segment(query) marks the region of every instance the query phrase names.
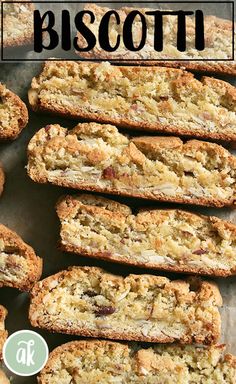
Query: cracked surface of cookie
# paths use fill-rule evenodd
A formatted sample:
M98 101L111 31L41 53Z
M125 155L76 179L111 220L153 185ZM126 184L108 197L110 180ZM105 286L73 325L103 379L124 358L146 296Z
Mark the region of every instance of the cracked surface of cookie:
M8 334L6 330L5 329L5 320L7 315L7 311L1 304L0 306L0 361L2 358L2 350L3 346ZM0 377L1 379L1 375ZM1 380L0 382L1 384Z
M232 21L208 15L205 15L204 19L205 47L203 51L195 50L195 19L191 17L186 16L187 50L183 52L178 51L176 47L177 25L177 18L169 15L163 17L163 26L164 44L162 52L158 52L154 50L154 36L155 30L154 17L145 15L147 23L147 38L144 48L136 52L128 51L124 46L122 36L119 48L116 51L107 53L97 45L94 49L87 52L79 52L79 56L93 59L98 58L103 60L107 58L116 59L122 63L131 60L143 65L157 65L173 67L178 67L202 71L206 71L236 75L236 66L235 61L224 61L232 58ZM118 34L122 35L122 30L124 21L129 13L138 8L125 7L116 10L120 16L121 23L117 24L114 16L111 16L109 27L109 34L111 46L115 46ZM101 19L105 13L111 9L93 4L86 4L84 8L94 13L95 17L95 22L90 24L90 17L86 14L83 20L97 38ZM136 18L133 24L132 33L134 44L139 44L140 40L140 32L142 29L140 18ZM81 34L78 32L78 46L83 46L85 42ZM139 8L139 12L144 13L151 10L150 8ZM219 61L205 61L205 59L219 59ZM164 58L173 60L171 61L157 61ZM188 61L188 59L194 59L194 61ZM197 61L199 59L203 61Z
M26 45L33 44L34 34L34 26L33 17L34 5L30 1L26 2L22 0L17 0L17 2L11 1L6 2L2 1L3 5L3 48L9 47L20 46Z
M132 346L115 342L94 340L95 341L73 341L60 346L53 350L45 367L41 372L38 378L38 384L69 384L73 382L75 384L111 384L115 383L122 384L224 384L233 384L236 379L236 357L229 354L224 354L224 345L216 345L209 347L183 346L152 346L151 348L143 349L139 346L134 344Z
M5 286L17 288L23 291L27 291L31 288L35 281L39 280L42 272L42 259L35 255L33 248L26 244L15 232L0 224L0 287Z
M77 189L137 197L154 200L204 205L209 206L226 206L234 204L236 187L236 159L224 148L216 144L194 140L183 143L180 138L170 137L136 137L131 139L119 133L115 126L93 123L80 123L73 130L68 130L58 125L50 125L38 131L31 140L28 147L28 174L34 181L42 183L48 182L58 185Z
M15 94L11 91L6 88L6 86L0 83L0 140L11 139L15 139L26 125L28 122L28 111L26 106L22 100Z
M236 226L219 218L200 215L180 210L141 210L134 215L129 207L112 200L92 195L65 196L59 200L56 209L61 223L60 238L60 245L63 250L81 255L127 264L169 271L208 274L214 276L225 276L236 274Z
M220 326L221 322L218 307L222 305L222 300L218 289L215 284L193 278L187 281L180 280L172 281L164 277L149 275L131 275L123 277L110 274L97 267L74 267L51 276L35 284L31 292L31 300L29 316L32 326L37 327L51 331L90 337L101 337L115 339L166 343L178 341L184 344L194 343L211 344L217 342L220 335Z
M74 118L79 118L104 123L109 123L126 128L188 136L214 139L228 141L236 141L236 88L229 83L214 78L204 77L200 81L195 78L192 73L178 69L160 67L118 66L112 65L107 62L97 63L64 61L60 62L46 62L39 76L33 78L29 92L29 102L34 110L46 111Z

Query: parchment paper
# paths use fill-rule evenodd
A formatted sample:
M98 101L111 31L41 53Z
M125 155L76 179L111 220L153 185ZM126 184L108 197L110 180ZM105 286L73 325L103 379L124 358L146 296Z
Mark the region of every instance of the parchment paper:
M58 123L66 127L73 127L77 122L51 116L30 112L29 124L16 141L0 144L0 160L4 167L7 179L4 193L0 200L0 222L14 230L28 243L33 247L38 255L42 257L44 262L43 277L57 272L72 265L98 265L113 273L122 274L148 272L145 270L122 266L115 264L101 262L91 259L69 254L64 254L57 249L57 242L59 238L59 224L54 207L58 197L70 191L59 187L36 184L27 176L25 166L27 162L26 150L29 140L41 127L51 123ZM227 343L227 350L236 355L236 277L224 279L216 279L222 293L224 304L221 310L222 318L222 335L221 342ZM28 294L9 288L0 288L0 303L7 307L9 312L6 323L9 334L20 329L32 329L28 320L28 311L29 299ZM19 95L28 105L27 93L32 77L40 73L41 63L26 63L6 64L0 63L0 80ZM183 206L183 208L199 212L218 216L236 223L236 211L229 209L220 209L200 208ZM76 337L37 331L45 337L51 351L55 347L65 342L76 339ZM121 199L116 199L128 203L132 206L141 207L148 205L159 207L167 207L167 205L150 203L141 200ZM30 384L36 383L36 377L27 378L15 376L4 368L10 378L12 376L12 384L18 384L25 383ZM148 271L155 274L161 274L176 278L182 276ZM236 84L235 79L226 78L232 83ZM170 8L170 4L165 4L165 8ZM178 206L170 203L168 207ZM79 9L80 5L71 4ZM32 52L26 56L32 57Z

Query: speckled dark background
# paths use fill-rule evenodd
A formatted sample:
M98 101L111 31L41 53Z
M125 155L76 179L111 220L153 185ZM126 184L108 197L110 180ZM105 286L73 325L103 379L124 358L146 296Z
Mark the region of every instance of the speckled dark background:
M101 262L79 256L64 254L56 249L59 236L59 224L54 207L58 198L69 190L49 185L40 185L33 182L27 177L25 166L27 162L26 153L27 144L32 136L42 127L50 123L59 123L66 127L73 127L77 122L41 114L37 114L30 111L29 123L20 136L16 141L0 144L0 160L4 167L7 179L4 193L0 200L0 222L14 230L28 243L33 246L37 254L43 258L44 262L43 276L47 276L71 265L97 265L102 266L111 272L126 274L130 272L135 273L140 273L144 270ZM222 342L228 343L228 350L236 354L236 278L217 279L223 296L224 306L221 311L223 320L222 335ZM41 67L41 63L0 63L0 80L19 95L28 105L27 93L32 77L39 73ZM12 289L0 288L0 302L8 309L9 313L6 323L9 334L20 329L31 329L27 316L29 303L28 294ZM236 223L236 211L228 209L188 208L206 214L213 214L224 218ZM51 351L56 346L76 338L52 333L38 331L45 337ZM36 383L35 377L27 378L15 376L8 372L9 377L12 377L12 383L17 384L25 383L30 384ZM119 199L139 207L149 205L145 201L128 199ZM164 8L178 8L177 4L163 4ZM162 204L155 204L156 207L167 207ZM71 6L78 8L82 5L72 4ZM32 51L25 56L33 57ZM53 56L58 58L58 51ZM231 83L235 79L228 79ZM155 2L151 5L156 7Z

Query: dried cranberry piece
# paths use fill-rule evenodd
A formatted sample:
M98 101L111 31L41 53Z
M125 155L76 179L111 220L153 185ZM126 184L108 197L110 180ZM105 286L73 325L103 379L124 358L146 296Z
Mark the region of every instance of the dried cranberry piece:
M193 254L200 255L208 253L207 251L202 249L197 249L199 250L195 250L193 253Z
M113 314L116 310L117 309L111 306L98 306L98 307L95 311L96 316L105 316Z
M102 173L102 177L106 179L111 179L116 177L116 173L113 167L112 166L108 166L110 167L105 168Z

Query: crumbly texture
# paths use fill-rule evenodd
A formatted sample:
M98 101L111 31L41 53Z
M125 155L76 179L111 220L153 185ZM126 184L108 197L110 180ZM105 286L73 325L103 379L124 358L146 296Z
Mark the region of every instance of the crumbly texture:
M0 371L0 384L10 384L10 382L3 371L1 369Z
M115 126L92 123L83 123L77 125L74 129L68 130L57 125L50 125L38 131L31 140L28 147L28 174L34 181L42 183L50 182L54 184L77 189L105 192L156 200L204 205L221 206L233 205L235 200L236 160L229 152L219 145L195 140L189 141L184 144L179 138L169 137L136 137L131 139L119 133Z
M42 259L35 255L34 250L21 239L17 234L0 223L0 287L5 286L17 288L23 291L28 291L37 280L41 277L42 269Z
M24 0L17 0L17 2L12 1L12 3L9 2L3 4L3 46L4 48L17 46L21 46L33 44L34 32L33 13L34 9L34 5L29 0L27 4Z
M0 195L1 195L4 189L5 180L5 176L4 171L0 163Z
M2 358L2 350L3 346L8 334L6 330L5 329L5 320L7 315L7 311L1 304L0 306L0 361ZM0 381L1 379L1 375L0 377ZM0 382L0 384L1 384L1 381Z
M134 340L165 343L177 341L184 344L193 343L211 344L216 342L220 335L220 317L218 307L222 305L222 300L218 289L215 284L192 278L188 281L172 281L164 277L149 275L131 275L124 277L109 274L99 268L93 267L73 267L68 270L49 277L36 284L31 292L31 300L29 316L32 326L43 328L51 331L93 337L103 337L111 339Z
M227 141L236 141L236 88L228 83L214 78L204 77L199 81L189 72L178 69L159 67L115 66L105 62L100 63L78 62L46 62L41 73L37 78L33 78L29 92L29 101L33 109L51 112L74 118L80 118L103 123L112 123L118 126L149 131L161 132L194 137L210 138Z
M130 345L107 341L93 340L95 341L72 341L57 348L50 354L49 359L45 367L41 372L38 378L38 384L87 384L85 383L94 384L166 384L234 384L236 380L236 357L229 354L224 354L225 347L222 345L216 345L209 347L183 346L153 346L144 350L138 345Z
M15 94L11 91L6 88L6 86L0 83L0 140L15 139L19 135L23 128L27 125L28 121L28 111L26 106L22 100Z
M215 276L227 276L236 274L236 226L219 218L199 215L180 210L142 210L134 215L129 207L106 198L90 195L72 195L60 199L56 208L61 223L60 244L63 250L81 255L143 267L178 272L196 273Z
M186 19L187 50L183 52L178 51L176 46L177 28L177 18L169 15L163 17L163 26L164 44L162 53L154 50L154 17L145 15L148 30L146 42L144 48L136 52L131 52L127 50L123 43L122 34L123 23L127 16L134 8L128 7L123 7L116 10L120 17L121 22L118 26L115 17L111 17L109 25L109 36L111 46L115 46L118 33L121 37L120 46L116 51L108 53L101 48L97 42L95 49L85 52L76 52L82 57L90 59L116 59L121 62L132 60L133 64L136 59L138 64L147 65L157 65L173 67L178 67L202 71L209 71L213 73L223 73L231 75L236 75L236 64L235 60L229 61L223 61L232 59L233 52L232 29L232 21L219 18L212 16L205 15L204 20L205 48L202 52L195 49L195 19L187 16ZM96 37L98 42L98 30L101 19L106 12L110 10L108 7L101 7L95 4L86 4L84 8L94 13L95 17L95 22L91 24L90 16L85 15L83 19L86 24ZM140 18L136 17L132 30L133 42L138 46L140 42L140 35L142 28ZM87 43L79 32L77 35L79 47L86 47ZM142 13L152 10L148 8L135 8ZM197 61L198 59L203 60L208 59L221 61ZM167 61L157 61L160 59L166 59ZM169 58L177 61L168 61Z

